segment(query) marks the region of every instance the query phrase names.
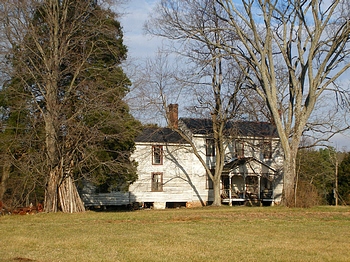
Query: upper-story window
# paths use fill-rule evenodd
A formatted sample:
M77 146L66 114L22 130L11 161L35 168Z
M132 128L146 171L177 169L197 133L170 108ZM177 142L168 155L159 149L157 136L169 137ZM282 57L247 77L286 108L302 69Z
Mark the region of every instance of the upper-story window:
M163 163L163 146L152 146L152 164L157 165L162 165Z
M263 142L261 150L262 150L262 154L264 159L271 159L272 157L272 145L271 141L267 141Z
M244 143L240 141L236 141L235 144L235 157L238 158L243 158L244 156Z
M206 156L215 156L215 146L214 139L206 139Z

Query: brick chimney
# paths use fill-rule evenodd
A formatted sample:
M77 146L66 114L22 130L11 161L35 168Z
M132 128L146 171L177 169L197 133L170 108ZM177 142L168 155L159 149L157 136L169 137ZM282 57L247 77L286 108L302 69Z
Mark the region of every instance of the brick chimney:
M174 128L177 129L178 127L178 104L169 104L168 109L168 124L170 128Z

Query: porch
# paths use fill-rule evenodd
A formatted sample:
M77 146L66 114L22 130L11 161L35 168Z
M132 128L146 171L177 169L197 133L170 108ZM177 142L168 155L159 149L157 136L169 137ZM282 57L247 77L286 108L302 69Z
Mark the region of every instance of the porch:
M232 176L222 175L222 187L221 194L222 202L231 205L239 204L243 205L245 204L256 205L272 205L274 200L272 186L270 181L264 177L260 176Z
M222 185L221 194L222 203L233 205L260 205L269 206L274 204L273 180L276 171L265 164L253 158L245 158L243 159L237 159L225 165L221 178Z

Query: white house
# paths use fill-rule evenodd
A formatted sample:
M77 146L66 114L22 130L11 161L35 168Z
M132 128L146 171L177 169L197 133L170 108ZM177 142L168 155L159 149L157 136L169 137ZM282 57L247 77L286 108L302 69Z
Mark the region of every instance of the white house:
M129 188L129 192L118 192L100 195L88 194L81 194L86 205L117 205L137 203L141 205L156 208L208 205L213 201L212 190L212 184L203 166L193 152L191 145L187 142L176 132L169 128L145 128L140 136L136 140L136 148L132 156L138 163L138 179ZM265 122L248 122L240 121L227 123L226 129L227 133L226 141L226 163L221 177L222 189L222 202L229 204L258 204L269 205L278 204L281 200L283 181L282 169L283 159L275 126ZM215 166L215 152L212 136L212 123L210 119L177 118L177 105L170 105L170 120L189 136L203 159L212 170Z

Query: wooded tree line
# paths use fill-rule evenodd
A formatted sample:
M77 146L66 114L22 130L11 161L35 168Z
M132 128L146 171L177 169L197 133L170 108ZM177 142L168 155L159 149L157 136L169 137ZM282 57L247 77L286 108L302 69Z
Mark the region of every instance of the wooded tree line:
M350 204L350 152L338 152L333 148L323 148L321 149L303 149L299 150L297 160L297 175L296 206L304 207L308 207L316 205L346 205Z

